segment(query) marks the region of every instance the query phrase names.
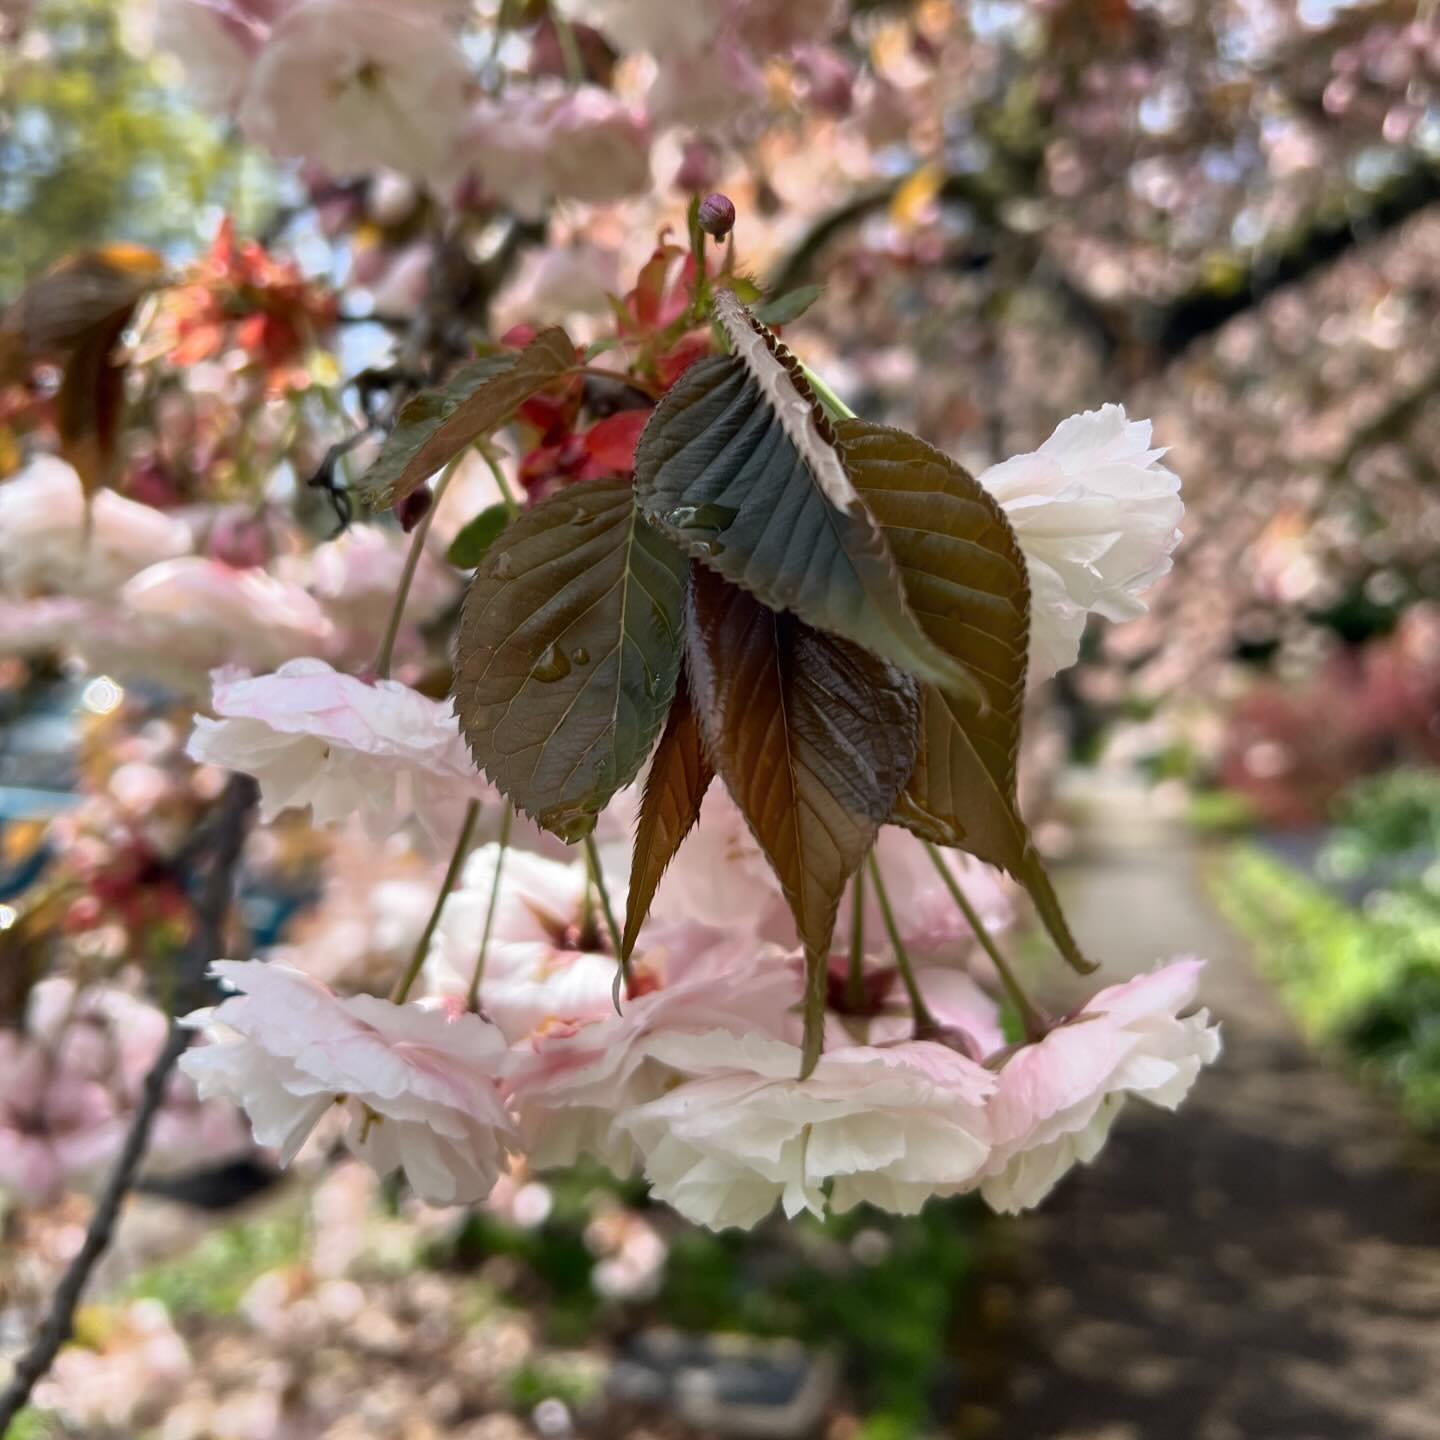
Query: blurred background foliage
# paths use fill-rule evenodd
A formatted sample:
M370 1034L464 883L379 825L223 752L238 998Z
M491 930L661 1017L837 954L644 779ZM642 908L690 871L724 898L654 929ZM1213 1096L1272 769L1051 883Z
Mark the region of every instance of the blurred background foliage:
M246 150L223 125L196 111L176 90L174 66L125 44L125 27L135 22L134 8L108 0L43 0L21 40L0 47L0 296L11 297L24 280L67 252L117 241L144 244L178 257L192 254L225 211L235 214L242 226L253 229L273 203L274 182L266 163Z

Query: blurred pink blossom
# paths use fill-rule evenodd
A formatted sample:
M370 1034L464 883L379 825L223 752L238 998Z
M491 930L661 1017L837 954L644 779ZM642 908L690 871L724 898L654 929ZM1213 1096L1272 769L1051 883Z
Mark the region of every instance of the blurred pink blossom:
M304 158L341 177L387 168L418 179L437 180L446 176L454 140L465 123L470 74L456 34L438 6L401 7L379 0L299 0L281 17L258 56L238 116L247 138L279 155Z
M0 587L14 596L41 593L98 597L109 595L147 566L185 554L194 547L190 529L183 521L104 489L91 499L88 535L85 496L77 473L57 457L41 455L0 486Z
M322 651L333 641L334 627L307 592L257 569L237 569L216 560L186 557L153 565L133 577L121 590L120 601L128 624L113 638L103 626L97 638L84 637L84 652L94 668L159 680L190 692L204 688L211 670L225 663L266 670L298 656Z

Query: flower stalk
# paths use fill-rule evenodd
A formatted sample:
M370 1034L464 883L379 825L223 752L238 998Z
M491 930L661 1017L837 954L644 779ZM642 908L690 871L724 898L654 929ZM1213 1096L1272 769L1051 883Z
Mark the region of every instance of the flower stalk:
M1007 997L1019 1016L1027 1039L1033 1041L1042 1038L1051 1028L1045 1016L1025 992L1012 968L990 935L978 913L948 868L940 851L933 843L926 841L924 847L952 898L970 926L977 941L996 968Z
M433 907L407 968L397 981L390 995L391 1002L398 1005L405 1002L424 964L446 900L454 889L467 856L479 813L479 802L472 799L468 804L458 837Z
M428 532L446 489L464 457L463 452L447 464L434 488L432 504L415 525L410 545L374 666L374 672L378 678L389 679L394 651L406 604L425 545Z
M501 890L504 864L509 845L515 813L513 806L507 803L502 816L498 842L498 852L480 945L466 997L466 1011L480 1012L479 995Z

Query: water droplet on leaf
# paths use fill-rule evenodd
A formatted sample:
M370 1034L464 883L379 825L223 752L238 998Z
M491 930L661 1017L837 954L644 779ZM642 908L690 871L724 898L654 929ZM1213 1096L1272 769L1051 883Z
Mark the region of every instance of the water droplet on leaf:
M532 678L543 683L557 682L571 672L571 661L556 644L552 643L544 649L531 671Z
M492 573L496 579L508 580L514 577L515 571L514 562L511 554L507 551L497 554L493 562Z
M589 662L590 656L588 650L583 646L575 646L571 652L571 660L577 665L583 666Z

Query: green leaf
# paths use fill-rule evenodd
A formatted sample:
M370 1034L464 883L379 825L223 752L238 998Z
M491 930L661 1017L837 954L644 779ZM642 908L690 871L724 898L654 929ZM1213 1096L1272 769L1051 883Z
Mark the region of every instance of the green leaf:
M772 608L794 613L808 624L855 642L923 679L970 695L983 704L984 691L973 676L929 637L907 604L897 568L878 527L854 488L835 447L835 434L789 352L753 320L730 292L719 291L713 309L736 354L703 360L690 367L657 407L637 447L636 492L647 515L689 553Z
M630 958L664 872L699 818L701 805L715 773L705 748L682 668L664 729L649 768L636 827L622 953L623 961Z
M982 486L952 459L904 431L848 419L835 425L839 448L855 487L881 526L902 575L910 606L931 637L984 684L989 704L984 712L966 696L922 686L921 754L896 809L894 820L935 843L959 847L1010 873L1027 889L1058 948L1076 969L1094 969L1079 951L1018 808L1016 771L1021 734L1029 628L1029 589L1024 556L1002 509Z
M442 387L423 392L403 407L381 453L357 487L359 498L372 509L385 509L397 503L465 449L506 422L520 405L574 368L577 362L574 345L563 330L555 326L539 333L522 351L488 355L463 367Z
M821 294L823 287L817 284L811 284L794 289L784 294L765 301L756 308L754 314L757 321L768 326L780 326L794 321L806 312Z
M573 485L513 521L492 545L472 583L461 618L453 692L460 723L476 763L512 802L570 844L588 834L611 796L638 774L671 703L678 670L686 562L638 513L629 483L609 478Z
M848 882L863 861L910 775L917 754L919 717L915 682L885 661L858 646L808 626L791 614L777 613L701 565L692 566L685 632L686 654L694 704L708 751L780 882L806 952L811 994L820 993L816 976L828 960L837 907ZM811 1025L807 1006L807 1071L818 1055L821 1026Z
M491 546L510 522L510 509L504 502L497 502L475 516L460 531L451 542L446 557L449 563L461 569L474 569L478 567Z

